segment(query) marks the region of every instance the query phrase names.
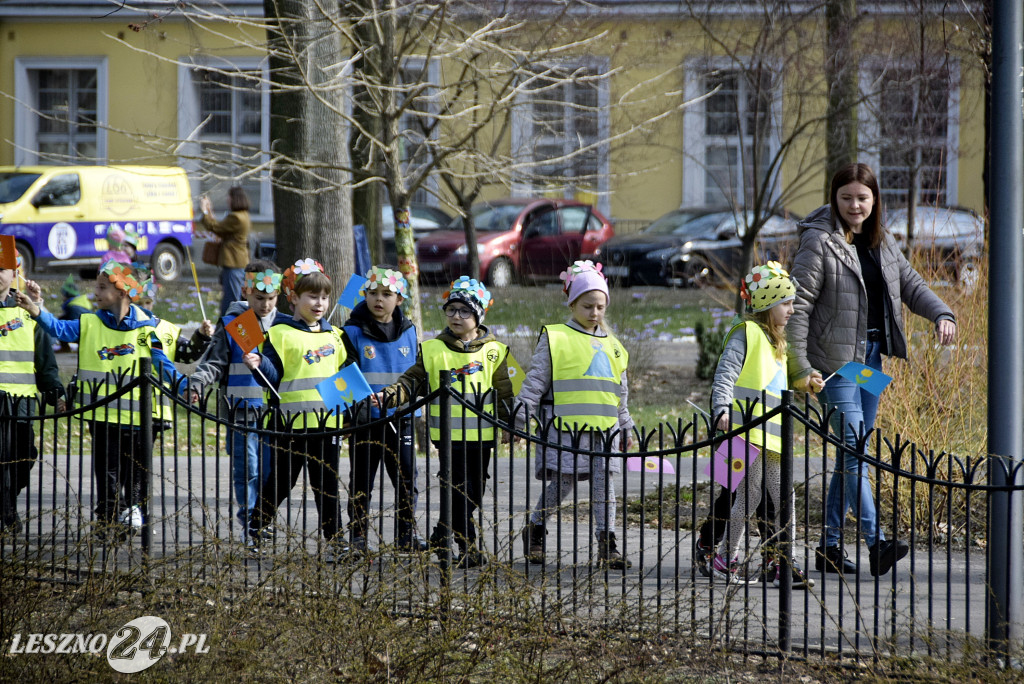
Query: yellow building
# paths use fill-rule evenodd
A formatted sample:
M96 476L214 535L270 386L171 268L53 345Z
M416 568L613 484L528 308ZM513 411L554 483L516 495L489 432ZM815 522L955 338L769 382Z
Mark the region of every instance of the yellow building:
M506 148L511 159L526 160L561 183L522 177L486 195L568 194L592 199L604 213L618 220L649 220L677 207L751 203L756 178L768 176L771 198L790 211L805 213L823 201L824 117L827 87L823 66L824 19L819 13L799 14L808 3L796 2L767 22L758 2L681 3L605 0L561 14L567 36L592 38L579 58L566 58L550 72L567 78L519 91ZM189 171L195 196L208 191L222 210L227 185L240 179L252 198L255 220L268 223L273 215L266 150L270 150L268 68L263 50L262 3L242 0L192 5L188 17L166 3L144 3L138 11L100 0L0 3L0 135L0 164L123 162L182 165ZM955 16L906 16L899 3L875 3L884 10L863 15L854 26L861 99L858 109L860 158L877 169L888 203L905 202L912 168L920 168L919 202L983 209L983 69L969 48L973 38ZM448 70L430 67L423 72L439 80Z

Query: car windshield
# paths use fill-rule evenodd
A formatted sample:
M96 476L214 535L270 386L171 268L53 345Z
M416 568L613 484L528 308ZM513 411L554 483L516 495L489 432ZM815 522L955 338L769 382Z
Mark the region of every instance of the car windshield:
M697 215L691 212L673 212L659 218L649 225L643 232L648 235L674 235L687 233L688 231L686 227L688 223L692 222Z
M473 209L474 224L477 231L490 232L504 232L510 230L516 218L523 211L523 205L516 204L508 205L479 205ZM464 230L464 223L462 217L455 217L449 226L450 230Z
M0 173L0 203L6 204L15 201L21 197L34 182L38 179L40 174L12 172L13 173Z

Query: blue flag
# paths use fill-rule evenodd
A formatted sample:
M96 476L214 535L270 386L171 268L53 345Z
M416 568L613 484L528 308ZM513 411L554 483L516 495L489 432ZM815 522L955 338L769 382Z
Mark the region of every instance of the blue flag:
M352 310L363 298L360 292L364 283L366 282L366 278L358 274L351 276L346 285L338 300L338 304Z
M836 371L836 374L853 382L863 389L879 397L891 381L892 377L862 364L854 362L849 362Z
M318 383L316 388L322 398L327 409L332 410L339 406L343 410L372 394L371 388L357 365L351 364L341 369L337 374Z

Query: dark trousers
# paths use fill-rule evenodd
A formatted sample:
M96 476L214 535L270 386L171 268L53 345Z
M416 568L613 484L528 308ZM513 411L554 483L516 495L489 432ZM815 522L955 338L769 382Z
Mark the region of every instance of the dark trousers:
M473 516L482 503L493 444L492 442L459 442L453 441L451 447L451 502L452 530L457 544L463 550L475 544L476 532ZM435 529L435 535L441 530L440 521ZM442 479L441 484L442 490L445 484Z
M31 470L38 458L38 450L34 442L35 438L31 422L23 421L7 422L0 448L0 507L2 514L0 521L0 528L16 523L18 519L16 504L18 495L29 485Z
M93 466L97 499L93 517L99 520L113 521L122 510L141 503L144 480L144 470L141 462L142 446L142 431L137 427L98 421L90 421L89 426L93 443Z
M255 532L271 524L279 507L286 499L297 481L302 468L306 468L320 519L320 529L326 541L330 540L337 534L339 526L339 450L334 437L311 431L299 432L275 439L272 445L272 456L270 472L261 490L257 505L250 520L250 532Z
M415 527L414 512L418 496L416 485L417 473L413 445L412 420L403 420L357 431L352 438L349 490L350 495L347 508L353 537L366 537L368 525L368 511L372 498L372 492L380 464L383 460L386 472L397 493L396 535L401 536L411 533Z
M727 524L731 516L731 510L737 494L743 491L742 483L735 492L730 492L726 487L719 487L717 495L712 505L712 512L699 529L699 539L701 544L706 547L715 547L720 543L725 533ZM766 489L755 512L756 522L762 542L767 541L775 535L776 527L774 522L776 515L775 505ZM758 487L763 485L758 483Z

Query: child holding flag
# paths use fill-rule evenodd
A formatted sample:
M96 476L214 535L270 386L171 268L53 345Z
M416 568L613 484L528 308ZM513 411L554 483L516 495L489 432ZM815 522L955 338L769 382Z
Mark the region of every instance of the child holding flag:
M257 260L245 265L242 293L245 300L231 303L226 314L219 321L210 343L190 378L193 403L198 400L205 387L219 384L221 390L217 396L218 415L231 419L240 429L229 429L227 435L227 450L231 457L232 483L237 510L236 517L242 529L243 538L247 539L250 516L270 469L270 444L256 433L259 414L264 406L264 392L251 371L243 364L243 356L265 342L265 334L280 317L285 318L276 308L282 277L279 267L269 261ZM232 324L241 321L241 327Z
M342 367L353 363L343 331L332 327L326 319L332 285L319 262L306 257L285 270L281 284L293 311L292 318L280 317L270 329L260 353L250 352L241 357L245 366L259 373L259 381L275 393L274 402L279 410L274 416L271 428L279 432L291 431L290 436L274 438L271 468L249 521L249 543L256 549L262 540L261 533L272 524L277 510L294 486L303 467L307 469L320 519L320 528L326 544L324 559L329 563L348 553L347 547L338 536L339 455L338 437L325 432L342 427L342 416L338 406L327 406L316 388L318 384L335 376Z
M789 387L786 365L787 342L784 328L792 314L797 285L778 262L770 261L766 265L754 267L741 283L741 296L747 303L747 315L729 331L717 366L712 388L712 414L717 428L722 431L742 427L748 404L755 418L778 406L783 392ZM736 581L737 561L744 539L748 512L761 504L763 478L771 502L780 503L781 443L781 416L776 416L760 427L754 428L744 435L745 439L761 451L761 455L747 466L745 481L737 488L726 533L712 562L712 574L728 581ZM763 561L759 567L740 579L749 583L770 582L778 586L783 569L771 535L761 539ZM794 589L814 586L794 560L790 569ZM800 380L798 389L817 391L823 384L820 373L811 373ZM795 517L781 522L795 531ZM773 521L766 521L766 530L771 530ZM795 499L793 491L784 494Z
M373 396L377 405L392 406L409 402L418 394L432 392L439 387L442 374L449 374L451 387L472 403L481 402L483 411L506 422L510 414L513 392L508 370L508 347L497 340L482 323L487 310L493 302L490 292L476 280L462 275L443 296L443 308L449 325L435 338L421 343L416 361L396 382ZM451 408L451 507L452 529L460 552L458 568L471 568L485 565L488 561L478 548L474 514L482 502L491 454L496 434L494 428L453 400ZM440 405L435 401L429 408L429 437L436 446L440 440ZM450 551L444 544L445 531L439 523L430 534L430 544L439 558L447 558Z
M24 293L18 293L18 302L44 330L60 341L78 342L77 404L89 405L119 390L118 377L132 378L139 372L138 361L144 357L152 358L155 371L161 379L172 383L180 377L172 363L163 352L156 331L158 321L133 303L141 297L142 287L136 268L110 259L102 264L96 279L95 299L96 311L82 315L78 321L62 321L42 310ZM92 436L94 475L96 483L95 519L105 526L99 530L99 537L108 542L143 526L142 466L135 458L141 451L141 418L138 407L140 389L136 389L105 406L81 415L88 422Z
M382 458L388 476L397 492L397 524L395 544L400 550L422 552L428 549L427 542L418 534L414 514L418 494L416 486L417 474L411 420L404 420L358 430L353 436L350 471L348 512L350 519L351 548L354 553L365 553L367 549L368 511L375 479ZM374 266L367 274L362 290L365 300L356 305L343 328L356 353L356 362L375 393L397 381L414 362L418 343L415 325L404 316L400 307L408 292L408 284L401 272L391 266ZM381 414L380 408L370 405L368 420L377 420Z
M60 411L64 410L64 391L49 336L29 318L28 312L18 306L15 282L19 263L13 236L0 236L0 328L4 333L0 338L0 375L5 379L0 394L0 401L11 402L10 408L19 416L28 417L37 413L36 397L40 393ZM16 506L18 494L29 484L30 472L38 456L32 422L25 420L3 423L4 434L0 435L0 530L9 529L15 534L22 528Z
M517 422L524 423L527 415L537 415L542 425L551 420L547 441L602 452L606 447L606 434L628 450L634 424L628 410L627 353L605 323L605 314L609 301L608 285L599 265L588 261L577 261L561 274L570 315L566 323L545 326L542 330L524 383L518 397ZM541 448L536 453L535 476L546 484L522 534L524 554L530 563L544 563L546 530L544 521L572 491L578 482L589 480L593 482L594 519L599 563L611 569L624 570L632 564L618 552L615 534L617 502L611 475L621 471L619 458L594 457ZM580 440L573 439L581 431L591 435Z

